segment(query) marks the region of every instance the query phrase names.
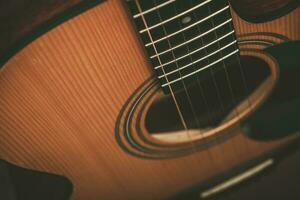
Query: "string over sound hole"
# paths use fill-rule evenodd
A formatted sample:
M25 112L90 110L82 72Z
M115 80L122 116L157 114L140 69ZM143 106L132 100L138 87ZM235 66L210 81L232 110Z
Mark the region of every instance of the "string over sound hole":
M270 69L267 63L257 58L248 56L243 56L241 60L243 68L242 69L245 73L246 78L247 92L243 86L239 66L236 64L229 65L227 69L230 76L230 81L234 97L229 88L224 69L220 68L219 70L214 71L214 78L208 73L202 75L201 81L197 84L192 85L187 88L187 91L183 90L176 92L175 95L190 130L194 130L194 135L202 135L209 130L216 128L225 124L234 118L239 118L241 113L245 110L249 108L250 104L249 100L250 96L257 92L266 80L270 77L271 73ZM145 126L151 135L157 139L162 139L168 141L168 137L172 142L174 138L170 137L172 135L178 137L182 131L182 136L185 135L183 127L178 116L176 108L170 95L161 95L156 99L155 99L147 112L145 120ZM221 99L218 99L218 94L212 80L215 79L216 83L220 86L219 94ZM256 94L255 98L259 99L261 94ZM188 94L190 98L190 102L186 100ZM191 103L193 106L193 111L191 108ZM187 139L186 137L183 141Z

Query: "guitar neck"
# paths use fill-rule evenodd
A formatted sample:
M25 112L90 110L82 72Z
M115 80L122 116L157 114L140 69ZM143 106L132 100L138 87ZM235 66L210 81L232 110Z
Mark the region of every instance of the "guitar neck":
M200 72L210 70L217 70L224 65L237 61L236 56L240 56L229 6L227 1L198 0L200 1L172 0L163 1L129 0L128 4L132 17L147 53L147 55L164 92L177 91L195 82L199 76Z

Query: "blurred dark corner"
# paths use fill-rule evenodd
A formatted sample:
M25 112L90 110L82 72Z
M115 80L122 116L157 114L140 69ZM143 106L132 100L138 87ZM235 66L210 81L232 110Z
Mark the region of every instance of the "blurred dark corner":
M67 200L71 195L73 188L72 183L65 177L48 173L25 169L12 164L4 160L0 160L0 199L3 200Z

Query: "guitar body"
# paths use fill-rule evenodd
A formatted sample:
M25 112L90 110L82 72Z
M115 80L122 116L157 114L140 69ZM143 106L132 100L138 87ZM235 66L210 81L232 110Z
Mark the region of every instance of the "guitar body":
M9 59L3 66L0 77L0 131L0 158L23 167L62 175L68 177L74 185L73 200L87 199L166 199L175 196L179 193L229 171L238 166L266 155L297 140L300 136L296 132L280 139L265 141L251 139L242 127L233 123L227 127L232 133L230 137L200 150L191 148L190 152L161 158L154 153L150 154L136 150L124 137L124 125L128 111L133 103L155 78L135 29L130 19L124 0L107 0L68 20L40 36ZM275 37L266 35L244 35L249 33L266 32L279 34L292 40L300 40L300 7L281 17L264 23L254 24L244 21L232 10L233 19L238 38L255 41L266 40L279 44L285 42ZM240 43L241 54L256 56L262 59L269 65L271 70L270 83L261 93L266 96L253 107L253 111L260 107L270 94L278 77L277 61L267 54L261 53L262 45L255 43ZM137 105L136 112L131 118L138 119L138 113L142 112L141 121L145 118L143 113L149 109L150 103ZM150 148L159 151L164 148L145 144ZM139 141L135 128L131 134ZM258 53L248 49L258 49ZM146 128L142 126L142 133ZM149 97L149 102L154 101Z

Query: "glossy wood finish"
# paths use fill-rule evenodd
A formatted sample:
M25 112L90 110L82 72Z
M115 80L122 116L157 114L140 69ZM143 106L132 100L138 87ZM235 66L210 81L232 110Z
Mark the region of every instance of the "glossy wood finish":
M234 21L235 29L236 29L238 34L252 33L263 32L270 32L280 34L285 36L292 40L299 40L300 38L300 28L299 24L300 12L300 7L297 8L297 9L293 11L289 14L276 20L265 23L255 24L249 23L238 17L238 15L233 11L232 13ZM261 38L266 38L264 37L258 37Z
M119 111L126 100L140 84L150 77L152 72L121 0L110 0L55 28L32 43L7 62L1 72L0 81L0 152L1 158L25 167L61 174L70 178L75 188L72 199L76 200L121 199L162 199L173 195L220 172L224 172L235 165L256 157L288 142L294 138L286 138L282 140L270 142L258 142L249 139L242 134L238 134L231 139L212 147L207 151L200 151L188 156L165 160L146 160L131 156L124 152L115 141L114 132L115 121ZM286 17L268 24L256 25L251 25L235 17L236 27L239 33L259 31L272 31L282 33L293 39L299 39L299 26L295 26L299 17L299 8Z
M244 0L230 0L231 5L235 8L236 12L246 20L260 22L268 21L280 16L282 16L286 14L298 6L299 4L298 0Z

